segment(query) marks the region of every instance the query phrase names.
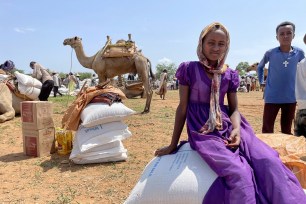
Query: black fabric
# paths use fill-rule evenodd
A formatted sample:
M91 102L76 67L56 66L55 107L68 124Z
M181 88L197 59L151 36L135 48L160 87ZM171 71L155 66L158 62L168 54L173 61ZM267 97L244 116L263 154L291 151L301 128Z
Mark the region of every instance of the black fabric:
M54 81L52 80L48 80L46 81L42 84L41 91L38 97L40 101L48 101L48 98L54 86Z

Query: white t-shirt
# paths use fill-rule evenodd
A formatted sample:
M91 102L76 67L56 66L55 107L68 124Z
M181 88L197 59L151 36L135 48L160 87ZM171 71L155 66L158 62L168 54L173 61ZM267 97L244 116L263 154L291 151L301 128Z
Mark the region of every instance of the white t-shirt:
M296 98L298 107L296 108L299 109L306 109L306 58L305 58L297 64L296 78L295 91Z

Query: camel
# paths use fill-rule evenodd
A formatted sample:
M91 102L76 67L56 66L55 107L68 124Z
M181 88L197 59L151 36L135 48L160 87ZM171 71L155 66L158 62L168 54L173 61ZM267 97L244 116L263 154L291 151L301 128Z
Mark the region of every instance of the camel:
M79 62L82 66L86 68L91 69L97 74L99 79L99 83L103 83L108 79L121 75L129 73L137 73L143 83L145 95L146 95L146 102L145 107L143 113L148 113L150 110L150 105L153 93L149 83L149 74L153 79L154 77L149 59L142 55L142 53L138 51L131 57L104 57L102 56L104 52L107 45L110 41L109 36L107 42L105 46L99 51L91 57L86 56L84 52L82 43L82 39L78 37L64 39L63 45L69 45L75 50L77 58Z
M144 87L142 82L134 82L136 83L128 84L125 83L125 85L121 87L119 87L126 96L126 97L130 99L131 98L135 98L140 96L142 98L147 97L144 94Z
M246 71L248 72L251 71L256 71L258 77L257 68L257 67L259 63L257 62L248 67ZM264 68L264 82L266 80L268 73L268 68ZM262 88L262 91L264 91L264 87L260 87Z
M257 62L248 67L246 71L248 72L251 71L256 71L257 74L257 67L259 63ZM268 69L266 68L264 68L264 79L265 81L268 73Z
M11 120L16 116L14 115L20 114L20 102L24 101L26 100L18 97L13 93L10 90L6 84L1 82L0 85L0 123L4 123L6 121Z
M118 76L118 79L116 80L111 80L111 84L115 87L119 88L126 96L128 99L135 98L140 96L142 98L146 98L146 96L144 90L143 82L139 80L130 81L126 81L123 76ZM151 88L151 83L150 86Z

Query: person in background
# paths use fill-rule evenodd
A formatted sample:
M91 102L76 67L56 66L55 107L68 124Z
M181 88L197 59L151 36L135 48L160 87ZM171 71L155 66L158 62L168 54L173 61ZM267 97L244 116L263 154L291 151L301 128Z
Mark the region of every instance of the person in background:
M251 84L251 80L250 76L246 76L246 82L247 88L247 92L250 92Z
M72 94L74 91L76 87L77 81L77 80L73 73L71 71L69 74L68 80L69 78L68 82L69 80L68 87L68 94L71 95L72 95Z
M254 76L251 76L251 91L255 91L256 85L256 80Z
M53 91L54 95L55 98L58 93L60 96L62 96L62 92L61 94L58 89L59 89L60 83L60 78L59 78L57 73L53 72L52 75L54 83Z
M96 74L92 74L91 83L90 87L91 86L96 86L97 84L96 80L97 80Z
M32 77L33 77L41 81L42 83L41 91L38 97L40 101L48 101L48 98L53 88L54 84L53 78L45 68L36 62L35 61L31 61L33 62L30 62L30 66L33 70L33 72Z
M77 73L75 77L76 79L76 89L80 89L80 75L78 74Z
M177 78L175 78L176 91L177 89L178 91L179 86L179 82Z
M134 81L134 74L133 73L129 73L128 76L127 80L132 81Z
M165 96L167 91L167 84L168 76L167 71L168 70L164 69L160 76L160 84L158 89L155 93L158 95L160 95L160 99L161 97L164 101L165 100Z
M173 78L171 81L171 90L174 90L175 88L175 80Z
M294 123L295 124L294 129L294 135L299 136L304 135L302 136L306 137L306 58L303 59L303 60L298 63L297 68L296 76L295 93L297 101L297 109L295 118ZM306 33L303 40L306 45Z
M66 76L63 80L63 85L67 88L68 88L69 80L69 74L66 74Z
M2 64L0 65L0 69L4 71L6 73L13 73L14 68L15 70L15 65L13 61L9 60L7 60Z
M271 49L266 52L263 58L258 65L257 69L259 81L261 86L265 86L264 91L264 105L263 118L262 133L273 133L276 118L278 114L279 110L281 110L281 116L280 120L281 126L281 132L285 134L291 134L292 124L296 108L295 86L296 78L297 63L301 61L305 57L303 50L292 45L292 41L295 36L295 25L291 22L286 21L279 24L276 28L276 38L279 42L279 46ZM269 62L268 72L265 84L264 83L264 65Z
M239 85L238 71L232 70L224 65L230 45L230 37L226 28L221 23L212 23L203 29L200 35L197 51L199 61L191 61L181 63L175 75L179 80L179 103L176 112L171 142L168 146L160 148L155 151L155 156L161 156L173 153L177 150L180 137L186 121L188 141L192 149L198 152L200 157L205 161L218 176L206 194L203 203L208 204L232 203L251 204L265 203L282 204L306 204L306 196L299 182L293 173L281 161L276 151L257 138L251 126L238 110L237 89ZM225 95L227 99L227 104L224 103Z

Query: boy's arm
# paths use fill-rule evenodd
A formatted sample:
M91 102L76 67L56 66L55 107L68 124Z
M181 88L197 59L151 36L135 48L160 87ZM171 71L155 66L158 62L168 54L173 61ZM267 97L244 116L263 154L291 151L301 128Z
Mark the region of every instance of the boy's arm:
M257 67L258 79L260 84L263 84L264 80L264 67L265 65L268 61L268 52L266 52L263 58L260 62Z

